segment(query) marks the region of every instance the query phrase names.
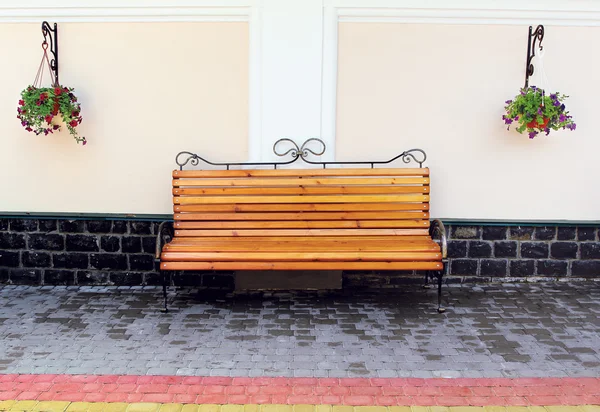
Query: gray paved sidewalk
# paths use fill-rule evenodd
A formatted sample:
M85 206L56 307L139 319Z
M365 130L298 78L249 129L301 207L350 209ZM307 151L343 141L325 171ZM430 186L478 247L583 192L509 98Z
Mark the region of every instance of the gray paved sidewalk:
M600 284L590 282L577 284L497 284L486 286L457 286L445 288L446 314L435 313L435 291L414 288L388 293L376 293L349 291L334 294L284 293L261 296L203 296L189 288L170 292L172 313L164 314L159 311L161 303L159 288L26 287L10 286L0 287L0 373L139 374L253 376L352 377L433 377L600 376Z

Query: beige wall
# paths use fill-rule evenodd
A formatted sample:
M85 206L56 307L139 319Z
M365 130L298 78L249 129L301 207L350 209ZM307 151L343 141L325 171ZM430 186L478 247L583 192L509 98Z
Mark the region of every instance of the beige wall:
M79 130L89 140L86 146L77 145L67 131L45 137L26 132L15 117L20 91L32 82L41 56L41 36L39 24L0 24L0 48L2 55L0 94L0 211L32 212L153 213L171 213L170 174L175 167L174 157L181 150L197 151L210 159L246 160L248 150L248 24L244 22L189 23L60 23L60 79L62 84L74 87L81 103L84 121Z
M600 42L600 27L546 27L544 63L552 88L570 95L567 104L578 125L576 132L562 131L530 140L524 135L506 131L501 119L505 100L513 97L524 83L527 26L452 25L379 23L340 23L339 30L336 160L386 159L409 148L418 147L427 151L429 158L426 164L432 168L432 214L438 217L476 219L595 220L600 217L600 142L597 125L600 90L600 54L591 46Z

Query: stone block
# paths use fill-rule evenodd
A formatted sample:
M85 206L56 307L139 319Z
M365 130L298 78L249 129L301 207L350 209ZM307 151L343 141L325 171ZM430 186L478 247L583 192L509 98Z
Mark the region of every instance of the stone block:
M40 252L24 251L22 254L22 263L24 267L32 267L43 268L50 267L51 259L51 255L44 252Z
M467 253L467 241L449 240L448 243L448 258L462 258L466 257Z
M535 260L511 260L510 263L509 273L511 277L522 277L533 276L535 273Z
M515 227L511 227L509 231L510 231L510 233L509 238L513 240L531 240L533 237L534 229L533 227L523 226L519 226Z
M63 233L84 233L85 229L85 224L83 220L61 220L59 223L59 231Z
M111 233L112 221L108 220L91 220L86 222L87 230L88 232L93 233Z
M572 262L572 268L571 275L575 277L600 277L600 260L580 260Z
M88 269L89 260L88 255L83 253L62 253L60 254L54 254L52 257L53 263L53 267L61 269L63 268L70 269Z
M521 245L521 256L525 258L537 258L535 259L547 258L549 253L548 251L549 249L548 244L541 242L522 242Z
M568 262L563 261L551 260L540 260L537 264L537 271L538 275L549 276L566 276L568 273Z
M451 238L456 239L479 239L481 235L480 228L476 226L452 226L452 233Z
M500 258L504 257L508 258L517 256L517 242L513 241L507 241L503 242L494 242L494 256Z
M579 241L591 241L596 240L596 234L595 236L596 228L592 227L578 227L577 230L577 237Z
M15 268L20 266L20 252L16 251L0 250L0 267L15 267Z
M65 240L63 235L57 234L28 234L28 245L30 250L46 250L59 251L64 250L65 246Z
M554 240L554 239L556 235L556 227L552 226L548 226L546 227L536 227L535 230L534 239L537 240L543 240L547 241L550 240Z
M36 219L11 219L10 222L10 230L16 232L36 232L38 229L38 223Z
M451 274L453 275L472 276L477 274L477 268L478 264L477 260L471 259L452 259L451 264Z
M98 254L90 254L90 266L95 269L104 270L127 270L127 259L125 254L117 254L102 253Z
M581 259L600 259L600 243L596 242L592 243L581 243L580 247L581 249Z
M501 277L505 277L507 273L507 261L505 260L487 259L483 259L481 262L480 276Z
M144 254L132 254L128 256L129 258L129 266L131 270L141 270L143 271L154 270L154 258L152 255Z
M469 247L468 256L472 258L487 258L491 257L492 253L492 248L491 243L487 242L479 241L469 241Z
M576 237L576 227L568 226L559 226L557 230L557 239L560 240L574 240Z
M121 241L122 243L122 251L125 253L140 253L141 251L141 240L139 236L124 236Z
M559 259L575 259L577 256L578 244L574 242L553 242L550 247L550 253L552 258Z
M120 247L120 237L118 236L114 236L104 235L106 236L101 236L100 241L100 243L102 251L109 252L115 252L119 251Z
M505 240L507 237L507 226L484 226L482 232L482 240Z
M75 284L75 271L70 270L66 270L46 269L44 275L44 284L47 285L67 285L67 286Z
M21 249L26 247L25 234L17 233L0 232L0 249Z
M95 252L99 251L98 240L98 236L88 235L67 235L66 240L66 251L82 251Z

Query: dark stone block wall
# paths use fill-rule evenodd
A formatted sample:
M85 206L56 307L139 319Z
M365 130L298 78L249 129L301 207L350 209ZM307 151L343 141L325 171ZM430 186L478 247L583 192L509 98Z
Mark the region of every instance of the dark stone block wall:
M162 281L154 258L159 221L120 220L20 219L0 218L0 283L36 285L106 285L129 286L160 285ZM233 273L212 273L190 273L174 274L172 280L177 285L233 288Z
M107 285L130 286L161 285L157 264L154 260L156 236L159 221L125 220L89 220L0 218L0 283L38 285ZM472 282L546 280L564 278L600 278L600 249L599 228L590 226L471 226L448 224L446 228L449 236L448 282ZM422 276L414 272L364 272L346 271L344 275L344 287L393 287L404 284L422 282ZM169 283L180 286L198 286L231 289L234 285L234 272L174 272Z

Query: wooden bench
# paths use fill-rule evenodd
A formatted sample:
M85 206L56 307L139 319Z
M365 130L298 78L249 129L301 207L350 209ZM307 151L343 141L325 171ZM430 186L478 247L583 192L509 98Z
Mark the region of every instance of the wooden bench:
M438 282L438 309L441 313L441 288L446 256L446 238L443 224L438 220L429 222L430 180L429 168L367 168L244 170L173 170L173 187L174 219L172 240L161 247L160 239L157 245L161 271L208 270L410 270L426 271L425 276L436 275ZM440 234L440 243L434 242L433 237ZM163 287L166 308L166 283Z

